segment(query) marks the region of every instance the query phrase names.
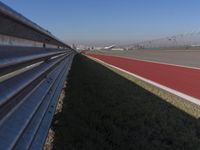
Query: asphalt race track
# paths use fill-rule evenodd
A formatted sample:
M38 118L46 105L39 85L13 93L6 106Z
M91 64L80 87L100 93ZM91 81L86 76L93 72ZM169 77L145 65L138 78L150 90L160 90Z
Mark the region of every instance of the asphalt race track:
M160 84L176 91L180 92L197 99L200 99L200 94L199 90L200 82L200 69L195 69L163 64L150 62L139 60L133 59L133 56L131 59L117 56L115 56L91 53L87 53L86 55L100 60L116 67L120 68L124 70L142 77L149 80ZM190 65L189 61L187 66L193 66L195 65ZM198 67L197 62L195 66L196 67ZM184 64L180 62L179 64L183 65Z
M108 55L121 56L126 57L139 59L153 61L161 62L166 63L181 65L185 66L198 67L200 68L200 50L136 50L132 51L103 51L99 52Z

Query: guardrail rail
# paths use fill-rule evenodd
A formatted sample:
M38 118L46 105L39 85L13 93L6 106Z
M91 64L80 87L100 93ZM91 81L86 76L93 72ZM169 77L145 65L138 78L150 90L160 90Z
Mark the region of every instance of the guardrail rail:
M4 150L9 149L42 149L58 102L62 89L76 52L67 45L58 39L49 32L27 19L7 6L0 2L0 149Z

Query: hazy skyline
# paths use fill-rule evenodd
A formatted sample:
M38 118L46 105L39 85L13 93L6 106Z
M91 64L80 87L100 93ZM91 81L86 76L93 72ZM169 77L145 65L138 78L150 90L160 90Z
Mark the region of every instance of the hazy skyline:
M176 34L191 32L196 31L200 31L200 20L198 19L200 12L199 8L200 4L200 1L196 0L154 0L149 1L145 0L68 0L59 0L57 1L41 0L1 0L6 4L12 8L51 32L59 38L69 44L75 43L76 44L97 45L120 44L130 44L137 41L158 38Z

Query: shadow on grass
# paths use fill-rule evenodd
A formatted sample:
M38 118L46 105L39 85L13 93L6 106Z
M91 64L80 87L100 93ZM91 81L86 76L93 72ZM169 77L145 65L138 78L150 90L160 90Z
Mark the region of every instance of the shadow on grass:
M191 116L167 103L158 97L145 90L133 83L113 72L101 65L85 57L86 56L77 55L74 60L72 68L68 80L68 85L66 91L67 94L64 102L63 111L56 116L53 126L55 130L55 138L54 149L79 150L100 150L104 149L109 150L140 150L147 149L145 150L180 149L178 150L187 149L196 150L200 149L200 122Z

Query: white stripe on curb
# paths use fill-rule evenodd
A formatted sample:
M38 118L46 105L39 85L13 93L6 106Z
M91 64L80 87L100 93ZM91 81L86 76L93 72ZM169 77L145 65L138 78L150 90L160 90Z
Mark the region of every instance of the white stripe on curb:
M102 63L109 66L119 70L123 72L133 76L148 83L153 85L161 89L173 94L182 98L191 102L195 104L200 105L200 99L195 98L186 94L180 92L165 86L150 80L142 77L135 74L122 69L107 63L103 61L96 58L95 58L85 55L86 56L91 59L93 59Z

